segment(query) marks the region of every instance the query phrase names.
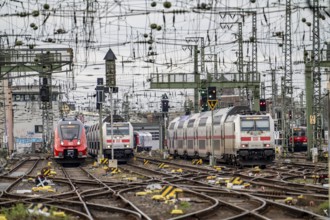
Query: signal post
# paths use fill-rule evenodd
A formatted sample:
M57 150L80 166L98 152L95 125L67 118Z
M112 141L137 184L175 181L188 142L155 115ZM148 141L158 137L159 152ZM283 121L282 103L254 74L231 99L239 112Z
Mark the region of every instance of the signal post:
M113 114L114 110L113 97L113 93L117 93L118 91L118 87L116 87L116 67L115 60L117 59L115 55L111 49L110 48L104 58L105 62L106 74L106 85L110 94L110 98L111 114L110 116L111 120L110 122L111 126L111 157L113 157L109 161L109 167L113 167L117 168L117 160L114 159L114 147L113 142L114 144L113 135Z
M213 139L214 133L213 119L214 109L216 106L218 102L216 95L216 87L208 87L208 106L210 107L211 111L211 142L212 154L211 154L209 159L210 161L210 165L212 166L216 165L216 161L214 155L214 143Z

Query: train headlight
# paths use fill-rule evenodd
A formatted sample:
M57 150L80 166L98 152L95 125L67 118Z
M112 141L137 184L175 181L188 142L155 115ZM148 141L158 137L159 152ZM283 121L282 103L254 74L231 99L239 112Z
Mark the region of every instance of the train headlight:
M241 147L244 148L248 146L246 144L242 144Z
M106 147L109 149L112 147L109 145Z
M64 145L64 142L62 141L59 143L62 145Z
M270 144L264 144L264 147L270 147Z
M79 146L81 144L80 140L78 140L77 143Z

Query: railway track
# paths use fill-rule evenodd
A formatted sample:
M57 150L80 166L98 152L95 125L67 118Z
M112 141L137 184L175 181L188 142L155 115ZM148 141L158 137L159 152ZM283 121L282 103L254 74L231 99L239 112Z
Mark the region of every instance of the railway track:
M27 183L26 179L35 177L40 169L47 165L49 161L33 159L23 160L7 172L0 176L0 205L4 207L13 207L18 199L26 206L40 202L47 206L62 210L70 216L81 219L157 219L269 219L321 219L325 217L315 213L314 207L308 207L308 202L312 201L317 205L327 201L327 190L315 184L300 184L293 181L303 174L309 174L309 167L295 165L294 172L282 165L282 169L275 169L276 165L267 169L254 173L255 169L251 168L238 169L233 167L223 167L216 169L207 165L193 165L189 162L180 160L167 161L160 159L149 158L146 164L144 158L138 158L124 165L119 165L119 172L113 173L109 170L105 171L102 166L95 167L90 164L78 167L63 167L53 163L52 168L56 171L57 175L51 178L57 191L53 193L36 193L32 195L24 194L18 194L17 190L22 190ZM228 188L223 183L215 184L210 181L210 177L215 178L226 179L239 177L244 183L251 184L246 188ZM156 186L165 189L171 188L179 190L175 195L179 199L165 201L152 198L159 195L161 190L152 190L148 188ZM285 202L291 197L295 204L289 204ZM182 211L182 214L171 214L176 210Z

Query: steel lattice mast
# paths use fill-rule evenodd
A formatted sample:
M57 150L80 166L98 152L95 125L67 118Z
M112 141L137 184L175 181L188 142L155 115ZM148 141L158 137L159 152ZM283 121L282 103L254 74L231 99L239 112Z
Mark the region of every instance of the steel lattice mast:
M316 118L315 123L313 126L313 146L320 149L321 145L322 118L321 117L322 110L321 101L321 82L320 59L320 40L319 17L319 0L313 0L313 28L312 32L313 38L313 48L311 57L312 59L312 76L314 88L313 89L313 106L312 110L313 112L313 116Z
M285 150L286 153L288 149L288 137L290 133L290 117L286 118L286 116L290 114L289 113L290 109L292 109L291 102L292 104L292 52L291 29L291 0L286 0L286 15L285 24L284 47L284 51L285 57L284 64L285 62L284 69L284 76L282 79L282 121L283 137L285 141L283 142L283 146ZM286 103L287 94L288 95L290 95L290 104Z

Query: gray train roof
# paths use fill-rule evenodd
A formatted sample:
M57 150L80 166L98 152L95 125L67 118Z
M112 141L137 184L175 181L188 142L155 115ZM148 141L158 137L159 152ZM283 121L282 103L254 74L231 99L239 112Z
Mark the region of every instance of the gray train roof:
M231 115L234 115L250 111L250 108L247 106L234 106L232 107L231 107L219 109L214 110L214 117L221 115L225 115L226 118ZM171 123L179 121L183 121L195 118L202 118L211 116L211 111L205 111L207 112L196 113L189 115L185 115L177 117L171 121L169 122Z

